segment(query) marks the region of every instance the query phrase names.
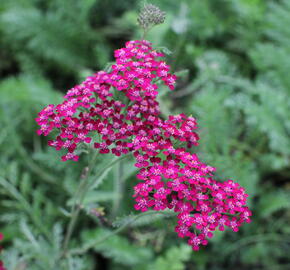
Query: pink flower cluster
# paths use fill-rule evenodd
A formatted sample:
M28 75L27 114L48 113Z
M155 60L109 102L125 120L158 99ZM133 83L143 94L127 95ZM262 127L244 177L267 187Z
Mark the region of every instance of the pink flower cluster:
M81 143L90 143L93 137L98 133L100 137L98 141L95 137L95 148L99 148L101 153L107 153L111 152L118 156L132 150L128 142L132 141L133 137L143 134L153 126L158 130L157 125L160 121L159 116L160 112L156 99L157 93L157 84L160 79L173 90L176 77L169 73L169 66L163 61L158 60L163 54L153 50L148 41L131 41L126 44L126 48L115 51L116 60L116 64L112 66L112 71L109 73L102 71L87 79L81 84L69 90L66 95L64 102L58 105L49 105L40 112L36 120L40 127L38 134L48 135L52 130L57 129L59 132L55 140L49 142L49 145L55 147L57 151L63 148L67 149L67 154L61 158L65 161L71 159L77 161L79 157L75 153L77 146ZM112 91L116 89L119 91Z
M187 116L183 114L172 116L165 120L161 116L157 99L159 83L164 82L172 91L177 77L170 73L170 67L162 60L163 54L154 50L149 41L127 41L126 47L115 51L116 64L112 65L110 73L102 71L88 78L81 84L67 91L64 102L58 105L49 105L40 112L36 120L40 127L38 134L48 135L54 130L59 131L55 139L48 143L57 150L66 149L66 154L62 157L63 161L71 159L77 161L79 157L76 152L79 145L84 144L92 144L99 152L104 154L111 153L118 156L132 152L136 161L135 166L139 168L137 176L141 181L135 187L134 195L136 202L135 208L139 211L172 209L177 213L178 223L176 230L179 236L189 238L188 243L196 250L202 245L207 245L207 237L211 237L216 229L223 230L225 225L236 231L245 222L250 222L249 217L251 213L246 205L247 195L239 185L230 180L223 182L217 182L212 177L215 169L199 161L198 155L189 153L188 149L198 144L197 126L195 118Z

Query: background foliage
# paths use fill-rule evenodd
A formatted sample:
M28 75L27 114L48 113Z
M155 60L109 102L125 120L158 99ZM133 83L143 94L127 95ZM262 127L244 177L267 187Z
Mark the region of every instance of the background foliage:
M125 41L141 37L136 22L136 16L141 3L134 0L119 1L107 0L11 0L0 2L0 186L0 230L5 236L4 262L8 269L50 270L55 269L108 269L167 270L286 269L290 269L290 142L289 138L290 132L290 2L286 0L238 0L234 1L220 0L157 0L151 1L167 12L167 19L164 24L153 29L147 38L157 46L165 46L173 53L167 58L180 78L175 92L163 94L160 100L164 114L182 112L196 116L200 125L201 144L197 150L205 161L218 168L217 174L221 179L233 178L245 187L250 196L250 206L254 214L252 223L243 227L239 233L226 232L217 234L209 246L194 254L182 239L178 239L173 230L174 219L169 215L153 215L136 216L133 210L132 187L135 182L133 163L127 160L113 167L100 180L96 189L91 192L84 203L81 217L73 237L74 254L64 263L57 262L57 255L60 251L72 196L78 184L81 172L87 161L84 156L79 163L60 163L60 153L47 147L45 139L36 136L34 119L38 111L45 105L58 102L65 91L95 71L104 68L107 62L113 60L113 50L123 46ZM97 161L100 167L109 162L110 156Z

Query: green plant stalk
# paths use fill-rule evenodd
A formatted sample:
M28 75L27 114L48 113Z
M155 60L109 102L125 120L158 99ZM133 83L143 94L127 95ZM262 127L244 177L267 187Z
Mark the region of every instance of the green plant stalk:
M89 187L89 189L93 189L99 185L99 180L100 180L99 178L109 169L114 165L119 162L128 157L129 155L130 157L130 154L126 154L121 157L114 160L110 163L101 171L97 174L95 180L91 182L93 183L88 183Z
M145 40L146 37L148 32L148 29L144 29L141 37L141 40Z
M122 231L141 217L148 215L161 214L167 215L165 214L167 213L157 212L153 213L148 211L149 212L144 212L130 219L118 228L112 231L105 235L101 238L96 240L91 243L89 243L80 248L71 250L69 253L69 255L81 255L85 253L92 248L100 244L112 236L117 234Z
M123 184L124 179L123 178L124 168L124 164L121 162L119 162L115 171L115 177L114 181L115 189L114 194L115 192L114 198L112 210L112 216L113 218L116 217L118 210L121 206L123 190Z
M147 28L143 28L143 34L142 32L141 40L146 40L146 39L148 32L156 25L151 25L153 26L148 26Z
M63 252L60 257L62 257L66 256L67 251L69 243L70 240L77 220L81 209L81 205L84 199L85 195L87 191L87 181L90 174L93 168L97 155L94 155L89 164L88 169L80 184L76 193L76 198L75 203L72 209L71 219L66 233L63 245ZM79 196L79 201L78 199Z
M120 158L114 160L110 163L104 169L99 171L96 176L96 180L92 181L92 183L91 184L88 180L89 178L95 163L97 157L96 153L93 158L91 160L87 168L88 168L84 178L83 178L81 183L76 193L76 202L72 210L71 218L64 241L63 246L63 251L60 257L65 257L67 254L69 243L74 229L81 210L83 202L85 198L87 192L91 189L95 187L98 182L98 178L102 176L105 172L115 164L120 161L126 157L128 157L128 155L123 156Z

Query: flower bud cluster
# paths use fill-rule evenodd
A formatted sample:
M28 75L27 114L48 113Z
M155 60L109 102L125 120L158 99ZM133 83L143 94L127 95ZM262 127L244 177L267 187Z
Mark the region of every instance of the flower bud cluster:
M250 222L249 217L251 213L246 205L247 194L239 185L231 180L219 182L213 179L214 168L201 162L196 154L191 153L187 150L198 143L196 119L183 114L170 116L165 120L161 118L159 104L156 98L158 94L158 83L162 82L173 91L176 80L176 76L170 73L170 67L162 60L163 54L154 50L148 40L127 42L126 47L115 51L116 62L110 72L101 71L88 78L81 84L69 90L66 95L63 103L56 105L49 105L40 112L36 120L40 127L38 134L49 135L54 129L58 132L54 140L48 143L57 150L66 149L66 154L62 157L62 161L71 160L77 161L79 157L76 151L80 144L93 144L98 151L103 154L111 153L118 156L131 152L135 158L135 165L139 170L137 177L140 181L135 187L134 195L136 202L135 208L139 211L173 209L177 214L177 222L176 231L179 237L188 237L188 243L197 251L200 245L207 245L207 238L211 237L216 229L224 230L225 225L235 231L245 222Z
M161 11L157 6L150 4L146 4L142 9L137 19L139 24L143 29L147 29L151 26L162 24L165 20L165 12Z

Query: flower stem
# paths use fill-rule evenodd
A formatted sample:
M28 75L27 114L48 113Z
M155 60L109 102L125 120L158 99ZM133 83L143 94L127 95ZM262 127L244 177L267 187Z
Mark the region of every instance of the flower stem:
M89 190L94 188L98 186L99 182L99 178L109 169L118 162L129 156L130 155L125 155L119 158L114 160L105 167L104 168L104 169L99 171L96 176L96 180L93 180L91 183L89 180L90 175L93 168L96 160L97 154L95 154L93 158L91 160L89 164L85 169L82 177L82 181L78 188L77 192L76 193L76 198L74 206L72 210L71 218L65 237L63 245L63 251L60 258L67 256L69 243L74 229L80 212L82 207L83 202L85 198L85 196L88 191Z
M77 220L82 206L83 201L88 190L89 185L88 184L88 179L92 170L97 157L97 152L90 161L89 165L84 170L81 177L82 179L81 184L80 184L76 193L76 198L75 203L72 209L72 213L71 218L65 237L63 245L63 252L61 256L62 257L66 256L70 239L71 239L72 234Z
M149 215L149 216L152 215L158 214L159 215L168 215L169 213L158 212L148 211L149 212L144 212L137 215L131 218L128 218L127 222L125 222L118 228L114 230L109 232L102 237L92 241L92 242L87 243L87 244L80 248L74 249L69 252L71 256L72 255L82 255L92 248L102 243L112 236L117 234L125 229L137 220L142 217Z
M124 165L121 160L116 166L115 174L114 178L114 194L115 192L113 203L112 212L111 216L112 218L116 217L118 210L121 206L123 190L124 178L123 176L124 172Z
M145 40L146 36L148 32L148 31L149 30L145 29L144 28L143 33L141 37L141 40Z

